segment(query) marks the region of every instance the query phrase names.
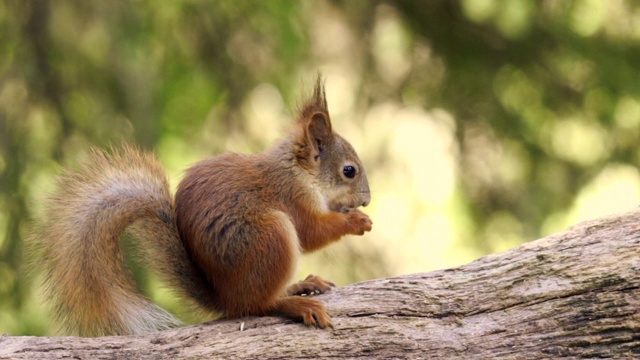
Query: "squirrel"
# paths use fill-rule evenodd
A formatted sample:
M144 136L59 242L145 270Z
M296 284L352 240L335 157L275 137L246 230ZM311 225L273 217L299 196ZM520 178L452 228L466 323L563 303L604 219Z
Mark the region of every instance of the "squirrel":
M312 94L299 108L296 120L287 135L267 151L255 155L224 154L201 161L188 169L173 198L162 166L153 155L125 145L110 151L94 149L78 169L64 171L58 179L57 188L46 200L44 219L31 234L31 245L41 254L35 264L44 272L45 296L53 303L54 316L67 334L85 336L128 335L162 330L182 325L177 318L141 295L124 261L119 237L125 232L134 239L142 263L159 273L169 286L207 312L234 318L249 316L281 315L318 328L334 327L321 301L304 296L327 292L335 284L314 275L290 286L300 254L317 250L347 234L362 235L373 227L370 218L358 208L370 204L370 192L364 167L352 146L332 129L322 77L318 74Z

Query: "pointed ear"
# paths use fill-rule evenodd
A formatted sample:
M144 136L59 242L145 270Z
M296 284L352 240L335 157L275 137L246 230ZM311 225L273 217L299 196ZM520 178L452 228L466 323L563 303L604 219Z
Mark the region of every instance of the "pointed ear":
M316 160L321 156L326 146L332 138L332 131L330 119L329 119L327 114L320 112L316 112L310 118L306 126L306 132L310 148L314 150L313 155L313 159Z

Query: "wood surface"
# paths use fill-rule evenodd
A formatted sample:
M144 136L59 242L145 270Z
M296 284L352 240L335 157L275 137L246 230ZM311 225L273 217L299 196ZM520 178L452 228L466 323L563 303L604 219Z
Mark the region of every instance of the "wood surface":
M569 357L574 358L640 358L640 209L628 213L581 223L567 230L498 254L490 255L458 268L368 281L347 286L316 297L323 301L332 317L335 330L312 329L289 320L271 317L219 321L138 336L100 338L0 336L0 359L69 358L87 359L138 358L164 359L203 358L385 358L484 358L529 359Z

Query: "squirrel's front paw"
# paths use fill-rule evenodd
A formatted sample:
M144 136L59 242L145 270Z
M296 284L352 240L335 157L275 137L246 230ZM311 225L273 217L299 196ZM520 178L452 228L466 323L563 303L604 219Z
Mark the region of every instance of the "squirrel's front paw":
M370 231L372 228L372 222L368 215L361 211L357 209L347 214L348 216L349 222L353 227L351 234L358 235L362 235L366 232Z

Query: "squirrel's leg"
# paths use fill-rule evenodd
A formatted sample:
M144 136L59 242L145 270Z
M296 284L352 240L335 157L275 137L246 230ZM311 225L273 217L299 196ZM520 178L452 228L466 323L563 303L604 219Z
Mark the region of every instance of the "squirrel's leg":
M322 328L330 327L333 328L330 318L325 309L323 304L320 301L304 297L292 296L287 296L277 300L272 309L272 312L294 318L301 318L306 325L311 326L316 326Z
M300 247L296 230L286 213L275 211L266 215L262 214L255 218L246 218L255 225L252 229L245 228L245 232L251 234L251 238L233 240L237 243L246 245L239 253L243 262L224 268L222 272L217 273L217 290L220 307L230 318L252 315L257 316L276 314L302 320L306 324L324 328L332 325L323 305L319 301L296 296L288 296L287 285L295 271L297 259L300 255ZM309 278L309 283L321 284L314 278ZM324 282L324 289L329 283Z
M326 292L330 290L331 288L336 286L335 284L320 277L312 274L310 274L303 280L299 282L295 283L291 285L287 288L287 295L292 296L308 295L321 294Z

